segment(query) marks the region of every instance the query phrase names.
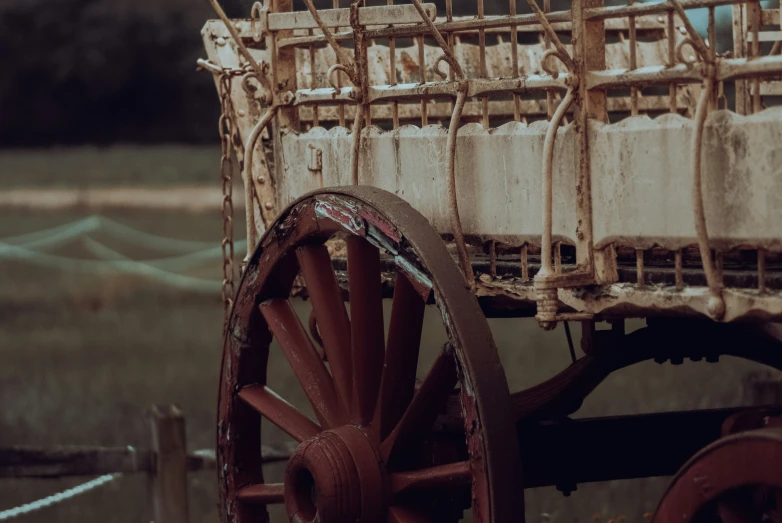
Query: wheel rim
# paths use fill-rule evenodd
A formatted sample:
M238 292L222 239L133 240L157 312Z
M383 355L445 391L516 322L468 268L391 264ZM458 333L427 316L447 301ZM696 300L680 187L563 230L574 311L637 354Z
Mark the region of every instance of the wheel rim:
M695 455L676 475L662 499L653 518L653 523L722 521L726 523L768 520L772 522L782 521L782 440L782 428L769 428L737 433L718 440Z
M294 521L385 521L411 522L435 520L426 506L432 498L466 493L476 521L519 521L524 518L519 460L507 385L486 320L439 237L420 214L396 196L376 189L357 187L322 191L304 197L290 206L265 236L245 272L228 326L224 350L218 417L218 462L224 520L243 522L267 519L266 504L284 502L289 516ZM432 434L432 427L459 383L459 400L465 427L460 459L425 463L410 458ZM260 414L301 443L287 465L284 484L264 484L260 451ZM309 419L266 387L266 371L272 337L276 338L288 360L313 409L316 420ZM416 392L415 375L426 299L433 300L441 312L449 339ZM350 316L349 320L325 242L336 233L346 233ZM393 256L396 278L388 338L384 337L380 250ZM299 272L306 284L317 327L310 321L309 330L318 336L310 337L287 300ZM322 342L328 368L312 340Z

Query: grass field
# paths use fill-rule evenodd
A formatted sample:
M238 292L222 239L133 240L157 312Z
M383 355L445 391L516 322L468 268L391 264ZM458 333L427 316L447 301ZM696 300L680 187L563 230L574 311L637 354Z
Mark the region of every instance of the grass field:
M74 444L147 446L144 412L153 403L178 404L186 414L188 443L191 449L214 446L216 392L221 348L221 304L218 297L184 292L134 277L70 272L23 263L0 261L0 446ZM595 416L737 405L741 402L741 378L756 366L728 358L719 364L687 363L678 367L643 364L613 376L588 399L578 416ZM550 488L527 492L529 521L549 522L590 521L595 513L605 520L625 514L627 522L641 521L644 513L653 509L666 481L662 479L583 485L568 499ZM211 181L214 152L172 150L170 158L157 150L134 149L134 153L109 151L99 154L81 150L81 164L117 156L111 177L95 165L85 169L71 168L61 181L64 186L85 183L195 183L189 173L198 181ZM535 384L569 365L570 358L562 328L546 334L530 320L491 320L491 324L512 391ZM148 522L144 477L129 477L80 498L23 518L19 522ZM219 242L220 226L218 213L190 214L151 212L108 212L110 218L148 232L176 238ZM0 210L0 238L42 229L84 217L78 212L40 213ZM73 480L0 480L0 510L47 495L78 482ZM191 520L198 523L218 521L214 472L204 472L190 476ZM72 152L64 151L52 155L50 164L33 154L26 159L0 153L0 165L29 169L24 177L36 184L53 184L53 173ZM283 394L302 399L280 357L273 359L274 387ZM437 348L440 331L433 311L428 317L424 344L431 358ZM177 165L182 158L194 159L176 175L158 174L154 165ZM212 263L190 273L201 278L219 279L220 264ZM134 258L150 257L153 253L112 243L113 247ZM88 256L77 243L56 252L69 256ZM0 186L16 185L3 170ZM279 465L269 472L271 478L281 473ZM122 169L142 174L135 180ZM276 431L268 431L269 438L280 438Z

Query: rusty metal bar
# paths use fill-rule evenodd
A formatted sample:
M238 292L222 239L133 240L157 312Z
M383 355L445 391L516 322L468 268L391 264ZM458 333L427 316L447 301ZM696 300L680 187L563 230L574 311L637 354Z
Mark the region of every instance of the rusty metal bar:
M338 108L339 124L340 127L346 127L345 111L344 106L340 105ZM337 74L336 84L338 88L342 88L342 80L341 75ZM340 0L333 0L332 4L335 9L340 7ZM326 35L322 35L324 40L327 38ZM335 42L339 41L334 37ZM337 32L340 27L336 27ZM337 56L340 54L337 51ZM335 53L337 50L335 48Z
M734 4L732 11L732 24L734 48L733 49L733 56L737 58L743 58L747 56L746 41L746 4ZM748 95L747 84L746 80L737 80L735 83L735 111L741 115L747 115L749 102L747 96Z
M712 63L716 63L717 57L716 49L717 45L715 14L715 8L711 6L708 10L708 25L707 30L708 34L709 56ZM722 90L722 83L720 83L719 89L715 89L712 95L712 98L710 102L710 109L714 111L717 107L717 102Z
M309 56L311 76L311 83L310 85L312 89L319 87L317 84L316 57L315 45L312 43L309 47ZM313 116L312 123L313 127L319 126L319 112L317 104L313 106ZM309 31L310 35L314 34L311 28Z
M480 78L485 78L488 76L486 62L486 33L484 28L478 29L479 47L479 70ZM482 115L482 124L485 128L489 127L488 97L486 96L481 97ZM485 19L485 11L484 0L477 0L477 20L481 20Z
M629 68L634 71L637 67L637 41L636 20L636 16L629 16L629 43L630 47L629 62ZM630 94L631 100L631 116L638 116L638 104L639 90L638 86L631 86ZM635 0L629 0L629 5L633 5Z
M423 85L426 83L426 71L425 56L424 37L420 35L417 40L419 66L420 84ZM428 125L427 102L426 98L422 97L420 101L421 119L421 126L424 127Z
M650 15L669 13L675 9L671 3L665 2L658 3L643 3L624 6L614 6L584 9L584 20L603 20L611 18L618 18L627 17L633 15L637 16ZM684 10L692 9L712 7L742 3L750 3L757 0L683 0L681 3Z
M522 74L519 67L518 40L518 27L514 25L510 27L511 59L513 74L513 78L518 77ZM513 93L514 115L514 121L521 122L521 101L519 93ZM509 0L509 16L513 17L517 15L517 4L516 0Z
M389 59L390 63L389 66L390 72L389 70L390 85L397 85L396 54L396 39L393 37L389 37ZM399 128L399 105L398 101L394 100L391 102L392 112L392 122L394 130ZM387 0L388 5L393 5L394 0Z
M492 240L489 243L489 253L490 271L490 275L493 279L497 279L497 262L496 241Z
M636 249L636 279L638 287L643 287L645 284L644 259L644 251L641 249Z
M669 11L667 14L667 29L668 55L668 67L673 68L676 64L676 56L675 49L676 45L675 28L675 20L673 11ZM677 85L675 81L671 81L669 84L669 110L672 114L677 112Z
M552 117L555 109L554 104L554 93L550 90L546 91L547 110L547 114L549 121ZM544 48L548 51L551 47L551 38L550 34L544 31L543 33L544 41ZM550 12L550 0L544 0L544 5L543 12L547 14Z
M524 93L542 92L547 89L567 90L568 73L562 73L555 79L547 75L530 75L525 78L515 79L479 79L466 81L469 97L477 97L482 95L519 92ZM390 100L405 101L414 101L423 98L454 98L458 93L460 82L431 82L426 85L412 84L400 84L396 86L369 86L367 103L385 103ZM354 87L345 87L335 93L334 88L322 88L314 90L297 90L291 106L318 104L330 105L355 103L357 92ZM596 80L607 83L617 82L613 78L609 77ZM621 78L618 85L623 85ZM779 65L782 67L782 58Z
M703 81L707 65L700 62L689 67L685 64L679 64L673 67L659 66L651 66L638 69L634 71L619 70L594 71L587 74L586 82L589 90L628 87L634 85L640 86L669 83L699 83ZM782 55L760 57L756 59L719 59L720 66L714 77L715 82L745 78L758 77L771 77L782 74Z
M442 33L460 33L473 32L483 29L487 31L499 28L507 30L511 27L524 28L528 26L530 32L540 32L538 19L535 15L523 14L512 17L504 16L485 17L481 20L471 18L449 22L432 23ZM365 33L366 37L374 39L394 37L413 37L432 34L431 28L427 25L416 25L418 26L385 27L374 29L368 29ZM312 36L299 36L280 39L279 46L283 47L307 45L311 43L322 43L327 41L321 34ZM557 30L570 31L571 11L558 11L549 14L548 19ZM335 41L353 40L353 32L338 32L333 35Z
M765 293L767 289L766 284L766 268L765 249L759 248L757 252L758 283L758 291L761 293Z
M530 281L529 269L528 248L528 244L525 243L521 248L520 256L521 262L521 280L525 283Z
M552 263L552 232L553 210L553 159L554 145L558 128L565 111L573 101L575 97L574 88L569 88L565 98L558 107L549 124L544 144L542 176L543 196L543 233L541 247L541 268L537 276L543 278L553 274Z
M752 2L747 6L747 10L751 17L752 47L751 58L756 59L760 58L760 41L759 37L760 21L760 5L757 0ZM761 111L760 79L757 77L752 78L752 90L753 114Z
M269 13L267 31L275 31L321 28L323 26L337 28L351 25L351 8L339 8L339 4L334 4L334 9L329 10L323 9L318 10L318 15L301 11L274 13ZM360 7L358 13L358 23L363 26L384 25L390 20L395 24L411 24L416 23L420 20L417 10L411 5L399 5L394 7L380 6ZM429 17L436 15L436 6L432 3L422 4Z
M663 96L647 96L639 98L639 112L662 112L667 110L667 95ZM453 111L451 98L439 101L431 101L428 105L429 118L448 119ZM545 100L521 100L522 121L526 119L525 114L539 116L546 116ZM489 100L490 114L509 118L513 118L515 108L512 100L503 101L499 100L495 101ZM607 101L607 111L612 112L630 112L630 97L609 97ZM398 115L400 120L417 120L421 117L418 104L400 103ZM333 105L327 106L321 104L319 113L321 121L338 121L337 107ZM391 121L393 117L392 108L379 103L374 105L373 117ZM464 117L480 119L482 109L479 102L468 102L465 107ZM304 104L301 108L301 120L307 121L312 119L311 108ZM345 106L346 118L353 119L353 107L349 105ZM570 108L568 114L573 112Z
M681 291L684 289L683 274L683 254L681 248L675 252L675 285L677 291Z

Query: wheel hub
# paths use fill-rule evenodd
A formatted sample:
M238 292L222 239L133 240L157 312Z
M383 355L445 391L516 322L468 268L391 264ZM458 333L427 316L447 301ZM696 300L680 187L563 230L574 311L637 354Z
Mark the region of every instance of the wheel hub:
M324 432L300 445L291 458L286 469L285 490L285 505L291 521L303 523L324 523L352 521L379 521L385 509L384 469L379 459L379 454L363 430L352 426L345 426Z

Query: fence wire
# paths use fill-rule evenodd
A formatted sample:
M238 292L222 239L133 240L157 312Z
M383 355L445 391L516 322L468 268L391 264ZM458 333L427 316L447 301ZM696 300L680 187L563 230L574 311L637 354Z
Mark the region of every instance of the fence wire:
M62 502L93 490L121 477L123 474L106 474L85 483L41 499L39 500L6 510L0 511L0 521L5 521L34 512L39 510Z
M221 281L192 277L181 273L202 263L219 260L222 255L221 248L212 242L174 239L143 232L101 216L92 216L81 220L39 231L0 239L0 260L20 261L48 268L86 273L117 273L143 276L170 286L199 293L213 294L220 293ZM129 244L172 254L168 257L143 260L135 260L89 237L92 233L102 233ZM56 248L81 239L86 249L98 259L71 258L50 253L42 250ZM246 241L237 242L238 248L243 248Z

